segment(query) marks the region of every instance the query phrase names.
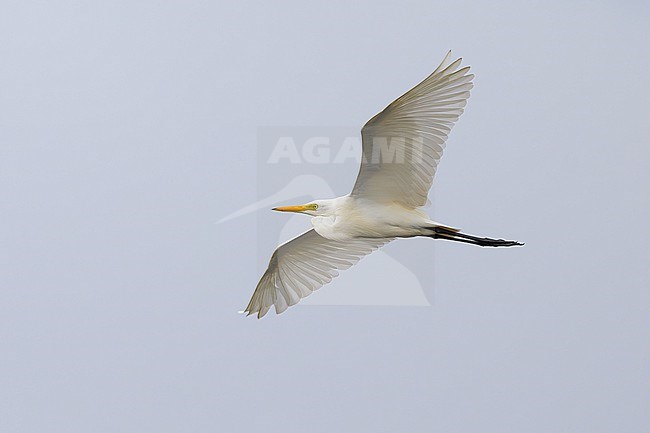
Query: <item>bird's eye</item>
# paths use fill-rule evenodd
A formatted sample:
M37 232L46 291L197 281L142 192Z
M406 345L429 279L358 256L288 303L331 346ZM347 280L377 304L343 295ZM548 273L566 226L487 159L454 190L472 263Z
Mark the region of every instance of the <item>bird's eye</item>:
M313 204L313 206L312 204L313 210L317 210L318 209L318 205L317 204Z

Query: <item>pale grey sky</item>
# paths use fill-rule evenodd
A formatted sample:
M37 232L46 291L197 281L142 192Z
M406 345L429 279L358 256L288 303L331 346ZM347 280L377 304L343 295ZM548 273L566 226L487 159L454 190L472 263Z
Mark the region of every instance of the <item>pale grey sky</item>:
M4 433L331 432L495 432L640 432L650 430L650 290L650 142L650 77L649 6L644 2L320 2L53 2L4 1L0 18L0 430ZM261 126L357 127L433 70L449 48L471 65L477 78L466 112L453 131L433 188L434 217L474 233L523 240L525 248L498 250L412 239L410 246L390 245L392 255L409 254L414 267L433 266L432 307L297 307L259 321L234 314L244 307L275 244L258 235L259 228L277 228L282 216L265 210L218 226L213 221L259 198L258 130ZM332 164L337 194L353 183L354 170Z

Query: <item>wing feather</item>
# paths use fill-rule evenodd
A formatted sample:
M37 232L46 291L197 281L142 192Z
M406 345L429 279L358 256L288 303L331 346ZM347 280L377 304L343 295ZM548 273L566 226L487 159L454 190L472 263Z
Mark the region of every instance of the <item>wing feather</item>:
M268 268L261 278L245 311L248 315L257 313L259 319L263 317L273 305L277 314L284 312L288 307L296 304L302 299L329 282L339 274L337 270L344 270L355 264L363 257L387 243L393 239L355 239L344 241L336 241L325 238L312 229L285 243L278 247L271 257Z
M458 59L450 63L451 51L430 76L393 102L381 112L368 121L362 129L363 152L361 167L351 195L367 197L377 201L396 202L412 208L423 206L427 203L427 196L448 136L454 124L463 112L473 86L472 80L474 76L469 73L469 67L460 68L462 59Z

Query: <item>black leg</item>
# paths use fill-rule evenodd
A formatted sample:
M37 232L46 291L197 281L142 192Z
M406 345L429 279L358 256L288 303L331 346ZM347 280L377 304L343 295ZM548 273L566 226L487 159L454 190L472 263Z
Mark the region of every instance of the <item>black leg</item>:
M468 243L481 246L501 247L520 246L524 244L516 241L510 241L502 239L496 239L484 237L478 237L450 230L440 227L433 227L432 229L434 233L431 237L440 239L449 240Z

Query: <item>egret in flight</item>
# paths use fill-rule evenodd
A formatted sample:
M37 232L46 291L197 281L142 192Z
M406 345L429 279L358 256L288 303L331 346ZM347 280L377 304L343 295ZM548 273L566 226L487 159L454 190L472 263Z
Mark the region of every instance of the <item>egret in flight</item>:
M473 75L469 74L469 67L460 67L462 59L450 61L452 52L448 52L441 64L425 79L368 121L362 129L362 161L356 182L350 194L332 199L317 200L303 205L275 207L275 211L302 213L310 216L313 228L281 245L276 249L244 312L262 317L274 306L278 315L336 277L339 270L347 269L363 257L395 239L421 236L482 246L503 247L524 245L516 241L473 236L451 226L435 222L421 209L427 202L427 196L448 136L454 124L463 112L473 86Z

